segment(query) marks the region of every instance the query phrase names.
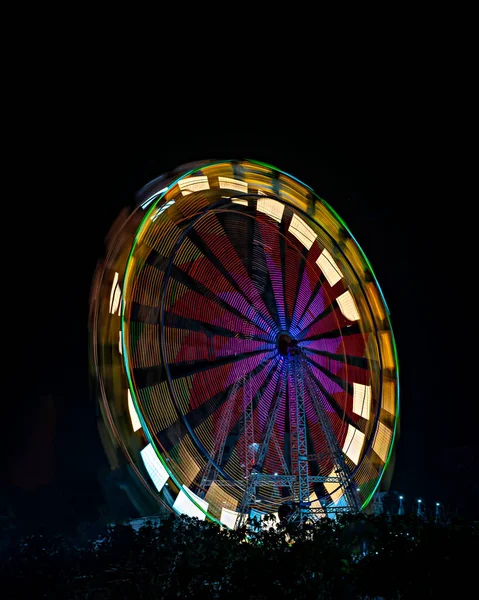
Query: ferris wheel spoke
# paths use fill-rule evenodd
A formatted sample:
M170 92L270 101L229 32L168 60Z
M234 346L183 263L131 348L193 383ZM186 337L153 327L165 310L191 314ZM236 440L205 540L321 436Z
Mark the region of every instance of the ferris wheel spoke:
M313 300L318 294L325 280L322 273L318 268L316 261L317 257L320 252L316 242L311 247L309 251L302 249L303 258L301 261L301 266L298 273L298 278L292 316L292 322L294 327L300 329L299 324L310 307Z
M339 362L366 370L368 369L368 363L367 359L363 357L350 355L346 354L336 354L326 351L322 350L318 350L313 347L302 344L302 347L305 349L306 353L310 353L322 357Z
M230 311L226 311L210 300L200 294L193 292L181 284L170 280L164 294L163 312L167 311L168 313L175 314L180 317L185 317L202 323L206 326L218 326L228 330L235 334L246 334L267 340L270 336L250 322L239 316L233 315Z
M269 273L274 299L278 311L280 329L287 330L285 307L284 282L284 273L281 262L280 237L277 227L272 227L267 217L263 218L258 218L260 236L262 241L265 254L266 263Z
M247 296L242 288L231 274L218 258L215 256L201 240L196 232L193 229L189 231L188 237L198 246L200 250L213 266L222 276L233 291L232 293L237 294L240 300L239 303L243 305L247 305L252 311L252 318L247 320L254 322L255 326L259 327L265 331L268 331L271 327L272 323L270 323L265 319L263 314L259 313L257 309L252 304L251 299ZM244 312L242 317L245 318ZM209 277L206 272L206 277Z
M321 394L327 401L329 405L340 419L344 419L348 424L355 426L355 422L339 404L316 375L312 369L308 369L308 375L311 381L317 388ZM313 366L317 369L317 364Z
M328 305L320 314L318 314L316 318L309 323L306 327L302 328L298 336L298 340L302 341L303 340L307 340L311 339L308 333L311 329L313 327L324 319L328 317L334 310L333 304Z
M358 322L353 322L355 323L350 324L343 328L337 328L322 332L314 335L304 336L301 333L301 341L308 342L319 340L323 340L332 338L336 338L339 336L347 337L350 336L354 336L360 334L361 330Z
M302 288L303 278L307 263L315 258L318 254L317 244L305 245L304 240L302 241L290 233L291 229L292 221L283 219L281 223L281 237L280 241L281 251L281 257L285 298L285 312L288 323L288 330L293 325L296 332L298 328L297 312L297 305L300 300L299 294L305 292ZM315 271L320 275L316 267Z
M241 355L235 355L215 358L214 363L209 360L198 360L193 362L193 365L188 361L181 363L170 363L169 368L172 380L183 377L191 376L199 372L202 372L222 366L229 365L233 365L238 362L246 359L265 355L266 353L264 349L248 352L246 352Z
M270 360L270 357L266 357L261 362L253 367L244 369L240 378L241 383L240 388L244 396L248 384L247 380L255 377L263 371L265 379L263 383L258 389L262 390L266 389L267 385L275 371L274 362ZM215 414L225 401L224 392L220 392L207 401L205 404L208 408L208 415L210 416ZM188 413L187 417L192 426L196 427L199 422L196 408L193 412ZM238 419L232 421L231 432L238 431ZM255 408L260 400L260 396L253 398L253 408ZM239 417L241 421L242 413Z
M330 311L325 311L310 323L301 333L300 338L303 339L312 339L316 336L325 334L331 331L341 331L341 335L348 335L347 331L350 330L356 331L353 327L354 325L358 326L358 322L349 320L341 311L339 307L331 303L329 306Z
M219 358L213 362L207 360L187 361L180 363L172 363L169 368L170 376L172 380L183 378L221 366L232 365L242 360L259 356L266 354L265 349L242 354L241 356L230 356ZM158 384L164 383L168 378L166 369L164 365L158 365L155 367L134 367L133 370L138 388L141 389L147 387L151 387Z
M352 328L346 328L348 335L339 335L333 336L329 335L321 335L318 340L309 338L301 342L301 346L306 351L323 352L327 354L348 356L358 358L363 358L369 336L361 333L349 333Z
M269 339L265 337L231 330L214 323L209 323L185 316L179 315L175 313L165 311L164 316L164 326L180 330L199 332L203 332L208 337L220 336L226 338L245 340L252 340L257 342L261 342L267 345L271 343Z
M172 268L172 279L181 283L190 290L199 296L212 302L222 309L226 321L228 312L245 323L245 327L252 331L256 331L256 335L267 335L267 331L264 324L261 328L262 322L258 323L240 310L229 304L209 290L204 284L195 280L177 268ZM250 306L248 303L248 310Z
M187 290L191 291L194 295L195 299L199 298L202 302L217 306L226 315L230 313L238 320L239 319L245 323L245 327L251 332L255 331L259 335L267 335L269 327L267 323L256 315L255 319L251 318L245 311L252 313L250 303L243 299L243 302L236 302L238 308L233 305L233 295L239 296L238 292L234 292L232 287L228 285L224 285L224 298L230 298L231 302L227 302L211 290L208 285L194 277L176 265L172 263L170 273L170 277L167 289L168 290L175 286L175 281L183 287L183 293ZM151 265L165 270L165 262L158 254L154 256L154 251L150 252L151 260ZM208 274L203 274L203 278L207 283L211 278L211 271L208 278ZM195 272L199 277L199 272L196 268ZM192 304L196 307L198 300ZM229 319L225 316L225 320Z
M368 360L362 357L343 354L335 354L310 348L305 350L305 356L310 363L316 368L323 372L331 381L340 385L349 394L353 394L353 386L351 382L363 385L370 385L370 374ZM341 380L345 384L340 384Z
M286 265L288 275L291 274L289 279L294 282L291 286L288 285L287 290L291 289L291 293L288 297L288 307L290 323L290 327L292 327L296 330L299 330L296 315L298 302L300 302L299 298L306 268L307 260L307 250L303 248L300 250L302 258L296 263L295 259L297 255L296 252L289 252L287 256L288 258Z
M327 417L318 400L318 397L313 385L311 387L311 372L308 372L306 379L306 385L310 392L310 399L319 421L321 422L323 432L334 466L335 473L337 474L342 491L350 508L356 511L360 509L361 503L357 493L355 484L351 480L352 471L345 457L347 450L341 449L338 438L333 429L331 419ZM328 493L333 490L329 489Z
M251 280L250 276L225 232L216 219L222 233L219 242L203 223L199 223L187 233L189 238L209 260L229 283L244 299L251 307L258 319L265 322L270 329L276 329L276 325L269 315L267 308Z
M229 207L219 210L216 214L224 230L228 232L228 236L230 241L234 247L237 254L251 279L252 274L253 262L251 248L253 247L255 223L249 212L249 207L232 203ZM238 220L238 213L247 217ZM242 199L248 201L248 196L243 196Z
M352 385L345 380L334 373L328 368L324 367L324 366L313 359L312 357L306 356L308 362L312 365L326 377L331 381L341 388L346 392L352 394Z
M286 256L287 250L285 242L286 228L286 222L284 218L279 225L280 232L279 239L279 244L280 264L282 284L283 300L285 325L285 329L289 331L291 323L291 318L289 310L290 308L290 294L294 298L294 291L290 282L287 278L286 268L287 258Z
M170 441L177 439L181 435L182 437L188 433L188 428L185 423L185 420L193 431L217 414L229 397L229 393L238 382L237 378L224 389L212 395L183 416L179 416L177 420L164 429L155 432L166 450L174 444ZM265 383L260 388L264 390L275 371L271 356L266 356L261 362L253 367L244 369L240 378L243 382L241 382L240 389L244 387L244 380L248 376L255 376L266 368L266 374ZM231 419L231 425L228 435L238 436L240 431L243 418L242 413L239 418ZM229 459L236 443L235 441L230 450L224 450L222 464L225 465ZM259 402L259 397L253 400L253 410ZM187 375L183 379L188 380Z
M266 334L271 328L272 323L263 317L252 305L250 299L245 296L242 290L215 256L210 253L206 247L197 248L198 241L190 229L188 240L193 249L189 248L190 253L194 258L190 257L189 261L182 257L181 247L178 252L179 256L177 259L180 264L171 264L170 277L192 291L197 292L245 321L250 323L251 327L262 330ZM149 248L146 263L164 273L168 270L169 260L160 254L157 250ZM209 288L213 280L215 282L216 292ZM218 288L222 288L221 293L223 297L218 297ZM182 269L182 258L186 262ZM191 235L194 239L195 243L190 240ZM196 266L201 262L200 267Z
M281 378L281 372L276 366L276 362L272 361L267 372L264 382L258 387L251 400L251 411L253 416L257 410L265 396L265 392L269 386L277 387ZM242 413L231 428L231 433L232 437L228 452L225 452L224 457L224 464L227 464L233 453L239 444L243 442L245 423Z
M202 332L201 333L182 331L182 335L178 336L177 331L165 329L166 340L166 358L171 365L187 364L188 365L197 364L201 361L212 366L220 364L225 360L236 361L246 357L275 351L275 346L271 344L265 345L263 341L218 336L208 337Z
M299 326L310 308L312 303L317 297L321 290L325 282L325 278L323 274L320 274L318 279L313 289L310 293L309 298L306 302L302 311L298 316L296 320ZM307 293L305 289L305 294Z
M277 330L281 329L279 313L275 298L270 274L266 260L265 246L261 238L258 222L255 222L255 234L253 240L253 244L250 250L253 265L251 278L264 304L268 311L269 319L275 323Z

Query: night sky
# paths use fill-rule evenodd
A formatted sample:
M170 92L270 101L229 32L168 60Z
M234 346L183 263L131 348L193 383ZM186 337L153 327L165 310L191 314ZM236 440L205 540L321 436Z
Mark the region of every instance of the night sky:
M478 403L475 347L477 302L473 284L476 278L476 226L470 213L473 194L464 187L464 173L470 166L445 132L429 121L411 124L405 116L392 115L372 121L365 116L354 126L340 118L322 120L307 114L276 122L198 117L194 119L167 118L124 128L120 120L105 127L99 114L93 124L84 119L57 135L46 156L38 138L20 160L28 178L18 184L16 215L12 222L17 232L7 246L8 275L4 275L8 344L3 345L12 365L3 372L6 383L4 402L5 474L2 480L3 497L19 514L61 511L62 502L73 503L86 518L103 500L98 480L109 470L96 428L95 400L90 395L88 374L88 307L91 279L109 229L122 208L133 204L136 192L151 179L183 163L203 159L252 158L272 164L308 184L339 213L369 259L389 307L399 356L401 421L392 486L412 502L420 496L429 507L439 500L451 508L470 513L473 501L478 505L476 416Z

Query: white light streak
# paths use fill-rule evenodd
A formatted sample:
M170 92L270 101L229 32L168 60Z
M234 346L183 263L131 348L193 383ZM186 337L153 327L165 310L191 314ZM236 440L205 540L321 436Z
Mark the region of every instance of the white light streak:
M339 482L324 482L324 486L327 492L330 496L333 503L337 503L341 498L343 494L342 488ZM337 477L336 469L333 469L329 475L329 477Z
M156 192L141 204L141 208L146 209L147 206L155 199L163 193L167 191L168 189L168 187L166 187L161 190L157 192Z
M393 431L383 423L379 422L378 424L378 428L375 435L372 446L373 449L384 462L386 462L390 447Z
M317 237L314 231L300 218L295 214L294 214L289 227L289 231L309 250Z
M180 180L178 183L183 196L185 196L197 191L206 190L210 189L210 187L207 176L196 176L190 177Z
M205 520L206 514L197 507L195 503L186 495L185 490L190 497L194 498L195 502L201 506L206 512L208 508L208 502L196 495L183 485L173 505L173 509L178 513L187 515L192 517L196 517L200 520Z
M175 203L175 200L170 200L156 210L154 214L152 215L150 219L154 222L168 207Z
M120 287L118 283L119 276L118 272L115 272L114 280L112 286L110 296L110 305L109 312L112 314L118 313L116 314L121 315L121 292Z
M131 396L129 388L127 392L128 398L128 405L129 413L134 433L142 427Z
M264 199L259 199L257 202L257 211L268 215L278 222L281 222L284 210L284 204L269 198Z
M345 454L351 459L354 464L358 464L362 448L364 444L365 436L363 433L350 424L348 424L348 429L345 441L342 449Z
M319 257L316 262L319 267L324 274L330 286L332 287L344 276L331 255L325 248Z
M343 315L348 319L352 321L356 321L360 319L360 315L356 306L354 299L348 289L336 299L340 309Z
M371 386L368 386L353 382L353 412L361 416L366 419L369 419L370 412L371 394Z
M231 189L245 193L249 192L248 191L248 184L245 182L231 178L218 176L219 187L223 189Z
M158 491L161 491L169 477L169 475L156 454L154 449L150 443L140 453L146 468L154 484Z
M228 509L224 507L222 507L220 519L221 523L222 523L231 529L234 529L236 524L236 520L239 513L233 510Z

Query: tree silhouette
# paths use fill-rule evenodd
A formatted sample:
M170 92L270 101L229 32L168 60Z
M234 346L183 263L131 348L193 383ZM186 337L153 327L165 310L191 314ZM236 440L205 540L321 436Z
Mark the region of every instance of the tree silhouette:
M385 599L457 597L467 595L475 580L475 562L479 548L479 532L476 524L459 519L443 524L414 516L361 515L343 515L301 527L293 523L275 525L273 520L232 531L195 518L171 515L159 524L147 523L137 531L127 524L108 525L99 535L85 543L59 534L38 533L12 538L0 568L3 598L40 597L68 599L122 598L153 599L193 598L200 599L246 598L256 600L269 598L288 599Z

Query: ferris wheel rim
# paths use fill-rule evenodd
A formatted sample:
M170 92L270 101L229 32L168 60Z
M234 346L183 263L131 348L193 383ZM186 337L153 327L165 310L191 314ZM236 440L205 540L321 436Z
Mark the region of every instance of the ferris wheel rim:
M134 237L134 242L131 246L122 280L121 325L120 333L123 352L123 362L126 367L129 386L137 411L142 414L142 410L136 398L136 388L135 377L130 368L125 330L129 328L125 321L125 312L128 295L127 288L130 282L128 271L140 233L148 217L167 192L165 190L162 194L157 194L143 217ZM351 271L360 287L368 308L369 317L374 326L374 334L378 347L380 347L379 332L378 324L368 296L363 290L363 275L357 271L333 235L314 217L303 210L301 206L295 205L280 195L269 194L268 198L273 198L284 205L289 206L293 214L300 214L313 222L316 227L322 230L323 234L330 240L330 244L342 255L343 262L348 263ZM160 351L162 363L166 366L168 388L171 399L175 400L175 395L172 386L172 377L170 371L168 358L166 354L166 346L164 320L164 307L165 297L162 293L161 305L161 317L162 323ZM181 174L169 187L168 190L176 183L194 173L212 165L224 163L229 161L217 160L219 161L204 161L198 166ZM370 431L367 437L367 445L363 449L363 456L367 454L373 442L374 434L378 427L381 404L378 402L374 418L374 430ZM232 199L242 196L242 194L236 194L207 206L201 213L205 214L230 204ZM293 176L271 165L248 159L251 163L263 165L297 181L311 192L315 198L320 198L311 188ZM168 265L168 275L163 282L162 289L166 288L169 278L174 257L185 236L181 239L177 240L175 252L169 257ZM210 456L210 452L204 447L194 433L193 429L188 426L190 438L197 440L204 450L203 454L206 459L212 460L215 456ZM383 376L383 357L379 352L380 370L378 378L379 392L382 396ZM150 435L149 431L150 427L145 427L145 433L154 447L159 456L162 450L155 447L158 442L155 435ZM369 267L369 262L347 227L344 227ZM386 467L392 452L397 420L395 420L392 442L389 448L388 456L385 462ZM344 224L338 215L327 203L320 199L331 212ZM371 267L370 273L384 301L383 296ZM179 410L177 414L187 421L186 417L190 413ZM258 200L258 194L245 194L251 199ZM359 468L361 463L358 463L351 473L351 478ZM175 480L174 473L167 466L168 474ZM391 332L389 312L387 309L386 316ZM288 332L280 330L277 334L277 338ZM222 476L233 481L224 471ZM395 353L395 340L392 336L393 349ZM271 357L263 359L270 362ZM254 216L248 215L251 219L255 220ZM192 227L194 223L190 223L188 229ZM215 464L216 469L220 468L220 465ZM176 400L174 405L178 408ZM198 219L203 215L199 214Z

